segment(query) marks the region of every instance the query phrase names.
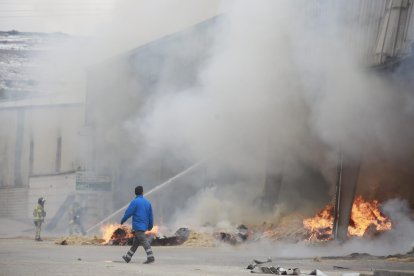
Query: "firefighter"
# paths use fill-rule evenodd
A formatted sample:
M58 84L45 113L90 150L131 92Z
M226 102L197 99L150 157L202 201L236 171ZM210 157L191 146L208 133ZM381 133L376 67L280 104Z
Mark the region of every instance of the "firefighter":
M72 206L71 210L69 212L69 231L70 235L79 234L86 235L81 219L82 209L79 204L80 203L75 202Z
M143 264L148 264L155 261L151 247L149 242L144 232L153 228L153 215L151 203L143 197L143 187L138 185L135 189L136 198L132 200L125 212L124 216L121 220L121 225L132 216L132 227L134 235L133 242L132 246L126 255L122 256L125 262L129 263L132 257L137 249L139 245L142 245L147 255L147 259Z
M36 231L35 240L38 241L42 241L41 236L40 238L41 226L42 224L46 215L44 208L45 199L42 197L40 197L36 206L33 211L34 223L36 227Z

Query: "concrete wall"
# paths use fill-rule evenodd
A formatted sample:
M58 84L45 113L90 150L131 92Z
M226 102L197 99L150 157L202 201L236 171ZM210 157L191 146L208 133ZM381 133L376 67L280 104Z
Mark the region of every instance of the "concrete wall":
M38 197L43 197L46 199L45 208L47 215L47 220L50 220L56 213L69 194L75 192L75 187L76 179L75 172L70 174L60 175L55 175L39 177L31 177L29 182L28 199L27 197L28 204L27 213L27 217L32 217L33 209L37 203Z
M28 207L26 211L27 218L31 218L34 206L35 206L39 197L43 197L46 199L45 208L47 215L45 219L45 230L54 222L57 224L50 231L67 234L69 219L68 212L75 201L83 208L82 219L86 230L91 226L95 224L105 217L110 214L113 209L112 200L112 190L108 191L76 190L76 173L70 173L68 174L31 177L29 182L28 197Z
M16 138L15 140L16 126L16 112L1 112L0 117L0 180L0 187L9 186L14 186L14 178L15 146Z

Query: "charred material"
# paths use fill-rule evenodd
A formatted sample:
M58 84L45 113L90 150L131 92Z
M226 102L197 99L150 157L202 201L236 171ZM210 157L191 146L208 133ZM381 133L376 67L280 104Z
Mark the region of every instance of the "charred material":
M219 240L220 241L228 243L232 245L235 245L246 241L249 237L249 231L247 227L242 224L237 227L237 231L236 233L232 233L220 232L214 234L215 238Z
M175 232L174 236L168 237L156 237L152 236L153 238L151 241L151 245L154 246L174 246L183 244L184 242L188 240L190 234L190 230L187 228L180 228Z
M191 231L187 228L179 228L173 236L167 237L158 237L153 234L147 234L147 238L148 237L152 246L171 246L180 245L187 241ZM133 231L132 231L125 227L119 227L114 231L108 244L109 245L132 245L134 236Z

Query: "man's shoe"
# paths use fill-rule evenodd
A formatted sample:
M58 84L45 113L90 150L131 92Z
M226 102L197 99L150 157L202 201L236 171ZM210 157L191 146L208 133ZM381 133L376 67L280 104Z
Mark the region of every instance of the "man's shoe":
M127 258L125 255L123 256L122 257L126 263L129 263L131 259Z
M34 240L39 241L44 241L40 238L37 238Z
M148 259L144 262L142 263L145 264L149 264L154 262L155 260L155 258L154 257L151 257L147 258Z

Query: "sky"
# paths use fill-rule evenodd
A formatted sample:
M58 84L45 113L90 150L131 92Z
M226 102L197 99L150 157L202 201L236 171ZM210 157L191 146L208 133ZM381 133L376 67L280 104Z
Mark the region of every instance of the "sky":
M87 35L94 31L99 25L108 20L112 12L116 6L116 0L88 0L84 1L76 0L59 0L55 1L47 0L0 0L0 22L1 30L9 30L13 29L21 31L46 32L62 32L83 35Z
M127 27L129 31L134 30L139 34L143 30L144 39L151 39L162 34L176 31L183 27L190 26L218 13L219 0L106 0L0 0L0 31L13 30L35 32L61 32L74 35L91 36L98 36L119 32L121 28Z

